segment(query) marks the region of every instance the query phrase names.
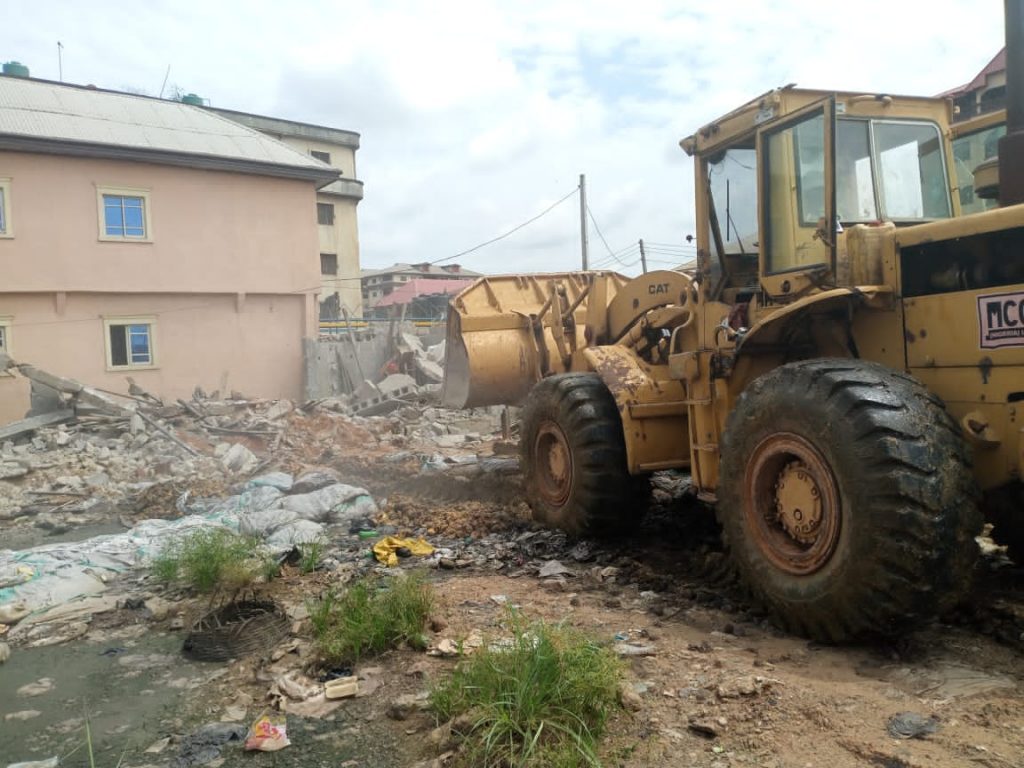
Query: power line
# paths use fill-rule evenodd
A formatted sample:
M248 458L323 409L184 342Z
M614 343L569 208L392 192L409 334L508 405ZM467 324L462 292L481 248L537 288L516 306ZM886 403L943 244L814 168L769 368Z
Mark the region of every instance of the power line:
M578 187L572 190L564 196L540 213L503 234L465 250L448 257L443 258L430 262L431 265L436 264L463 256L506 238L523 228L536 221L567 200L578 192Z
M624 265L623 259L628 258L638 253L639 249L637 244L632 244L614 252L610 252L607 257L603 257L595 262L594 266L602 265L602 266L617 262Z
M609 255L614 256L612 251L602 233L589 205L586 206L587 213L597 232Z

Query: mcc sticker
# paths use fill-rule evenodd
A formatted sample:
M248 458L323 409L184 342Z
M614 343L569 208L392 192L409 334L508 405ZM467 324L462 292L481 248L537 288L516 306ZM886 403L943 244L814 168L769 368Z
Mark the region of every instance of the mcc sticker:
M977 296L981 348L988 349L1006 347L1024 347L1024 291Z

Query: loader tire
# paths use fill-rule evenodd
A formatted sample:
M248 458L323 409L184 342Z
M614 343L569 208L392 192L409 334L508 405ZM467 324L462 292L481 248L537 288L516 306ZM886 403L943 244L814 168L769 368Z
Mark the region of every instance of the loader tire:
M983 526L969 453L958 426L938 399L911 377L874 363L842 359L822 359L786 364L755 380L740 397L723 434L718 513L728 553L753 596L789 631L819 640L835 642L899 633L952 608L967 592L978 549L974 538Z
M650 493L649 479L645 476L631 476L627 470L626 452L620 415L613 397L598 375L589 373L571 373L546 377L534 387L528 397L521 418L521 457L528 502L537 521L547 526L559 528L574 536L610 534L636 522L644 510Z

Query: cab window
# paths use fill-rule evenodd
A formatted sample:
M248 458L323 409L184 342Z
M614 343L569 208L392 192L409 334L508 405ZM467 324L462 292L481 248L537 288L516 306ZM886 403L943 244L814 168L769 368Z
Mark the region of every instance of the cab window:
M1007 133L1005 124L1001 124L957 137L953 143L956 177L960 200L962 214L976 213L998 206L997 201L976 197L974 186L974 172L981 163L998 155L998 139Z
M766 134L763 146L764 159L765 221L765 260L767 273L776 273L828 264L831 254L829 244L819 235L826 227L825 117L819 112L798 122Z
M839 119L836 128L836 200L838 217L843 223L869 222L881 220L914 221L948 218L951 212L941 139L935 124L904 121L875 121L851 119Z
M707 165L707 171L711 200L725 253L730 255L757 254L757 186L756 153L754 148L734 147L728 149L711 159Z

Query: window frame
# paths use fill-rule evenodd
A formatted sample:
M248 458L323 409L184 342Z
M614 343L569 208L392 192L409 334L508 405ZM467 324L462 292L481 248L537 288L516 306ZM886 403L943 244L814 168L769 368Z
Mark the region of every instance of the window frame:
M105 370L111 372L155 369L159 367L158 363L156 337L157 321L156 316L103 316L103 332L105 356ZM136 364L131 362L130 344L126 334L127 353L129 362L123 365L115 365L113 362L110 330L112 326L130 326L133 325L148 325L149 349L150 363Z
M11 354L11 327L13 324L13 315L0 315L0 353Z
M882 220L900 224L920 224L956 218L951 191L951 182L946 140L941 127L935 121L913 118L869 118L869 136L872 161L872 173L879 216ZM944 217L894 217L889 214L881 177L881 154L876 145L875 129L877 125L924 126L934 130L938 145L938 154L942 171L942 187L945 192L948 215ZM949 144L951 152L952 142L950 138ZM925 191L922 184L922 196ZM920 172L920 155L918 168Z
M12 358L12 337L13 315L0 315L0 355L6 355ZM0 379L5 378L13 378L13 372L5 370L0 370Z
M321 268L321 275L324 276L337 277L339 270L338 255L332 253L320 252ZM325 257L328 261L333 260L334 271L324 271L325 261Z
M4 225L0 232L0 239L14 239L14 234L12 207L12 197L11 193L12 179L9 177L0 177L0 221Z
M760 282L765 292L777 300L797 296L815 284L812 275L834 274L836 267L835 215L836 211L835 188L835 147L836 101L833 95L799 108L779 121L766 124L758 129L756 136L758 185L758 250ZM825 241L828 251L827 260L821 263L801 265L783 269L769 269L771 254L769 183L771 170L768 158L768 142L770 138L818 116L823 116L823 163L825 212L823 218L829 228L830 241Z
M317 220L319 226L334 226L336 221L336 215L334 203L317 201ZM330 210L330 222L322 222L320 219L321 206L326 207L322 210Z
M327 165L331 165L331 153L326 151L318 150L310 149L310 156L323 162L327 164Z
M132 243L152 243L154 239L151 218L151 190L147 188L126 187L103 185L96 185L97 195L98 229L98 240L105 242ZM143 217L144 233L143 237L138 237L122 235L108 235L106 229L105 204L105 196L112 196L142 198L143 204Z

